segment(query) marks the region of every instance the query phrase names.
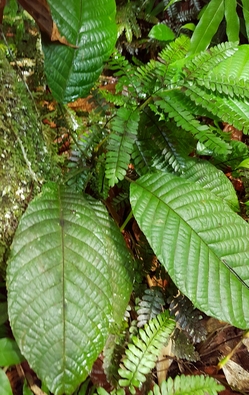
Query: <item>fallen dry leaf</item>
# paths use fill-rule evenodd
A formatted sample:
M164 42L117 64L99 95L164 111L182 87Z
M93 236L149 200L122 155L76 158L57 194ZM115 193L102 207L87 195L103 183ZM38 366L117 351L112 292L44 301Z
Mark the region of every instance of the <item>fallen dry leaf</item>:
M230 386L237 389L241 391L248 391L249 389L249 372L244 369L238 364L232 360L228 360L226 364L223 367L223 371L225 375L227 381Z

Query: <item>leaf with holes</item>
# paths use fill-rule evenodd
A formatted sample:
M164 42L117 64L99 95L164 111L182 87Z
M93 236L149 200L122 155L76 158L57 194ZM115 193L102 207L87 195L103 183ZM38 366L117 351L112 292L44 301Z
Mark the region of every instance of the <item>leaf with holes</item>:
M197 184L171 174L157 173L143 176L131 185L130 196L133 213L141 229L146 236L155 253L181 292L189 298L195 306L209 315L228 322L237 327L248 328L249 324L249 225L217 196Z
M109 216L104 206L90 197L74 193L55 184L49 184L40 196L31 203L21 220L13 242L11 256L8 266L7 279L9 318L14 335L22 353L41 379L55 395L71 394L80 383L87 377L92 365L102 350L113 323L122 318L127 306L132 286L130 263L130 257L121 233Z

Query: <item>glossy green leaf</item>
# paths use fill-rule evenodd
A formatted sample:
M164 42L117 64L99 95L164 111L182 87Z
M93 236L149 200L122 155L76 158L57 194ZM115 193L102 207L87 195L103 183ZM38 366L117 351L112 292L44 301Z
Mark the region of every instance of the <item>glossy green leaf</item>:
M241 162L240 163L238 166L239 168L243 167L244 168L249 168L249 158L246 159Z
M186 24L182 26L181 25L181 29L187 29L191 31L194 31L196 26L195 25L194 23L188 23Z
M230 323L235 326L246 329L249 325L249 249L248 245L249 227L247 223L214 194L197 184L173 175L161 173L145 175L131 185L131 203L134 215L141 229L146 236L157 257L164 266L179 289L192 301L194 305L207 314Z
M102 204L87 196L75 193L54 184L49 184L40 196L31 203L21 220L13 242L11 257L8 265L7 278L9 316L13 333L22 353L41 379L55 395L70 394L87 377L92 365L102 350L110 330L117 318L121 320L128 303L132 286L130 257L125 243L121 234Z
M1 395L13 395L11 387L9 380L4 371L0 368L0 383Z
M87 95L94 83L101 73L104 61L108 58L114 47L116 39L115 8L115 0L72 0L68 2L63 2L60 0L48 0L53 18L58 28L61 35L65 37L70 44L76 46L76 48L56 43L48 43L44 42L43 47L45 58L45 71L49 85L56 100L60 102L68 102Z
M162 23L154 26L153 26L148 35L151 38L161 41L170 41L174 39L175 37L175 35L171 29L166 25Z
M239 37L240 25L239 17L236 10L237 6L237 0L224 0L226 25L226 32L228 40L228 41L232 41L234 42L239 41Z
M20 364L23 360L24 359L21 354L19 349L15 341L9 338L1 338L0 341L0 366L9 366L17 364Z
M221 170L219 170L208 161L191 159L186 164L182 177L190 181L198 183L202 188L207 189L223 200L235 211L239 211L239 204L237 196L232 184L230 181Z
M209 45L214 35L217 31L220 24L224 16L224 0L211 0L203 13L199 22L197 25L195 30L191 39L191 44L189 54L194 54L202 51L206 49Z

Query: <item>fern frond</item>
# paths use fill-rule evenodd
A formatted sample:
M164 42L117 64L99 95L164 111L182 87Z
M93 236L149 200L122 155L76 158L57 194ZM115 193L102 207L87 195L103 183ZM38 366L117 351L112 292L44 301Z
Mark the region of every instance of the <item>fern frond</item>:
M166 74L168 67L175 62L179 61L185 58L186 55L188 51L190 44L190 38L184 35L181 35L174 41L169 44L159 53L158 58L160 61L165 67L165 74Z
M129 344L123 362L123 366L118 370L121 377L118 384L122 387L127 386L132 394L136 393L135 387L140 387L146 380L146 376L154 367L161 348L167 341L175 326L174 320L169 317L168 310L149 321L149 323L145 325L144 329L140 328L138 335L132 338L133 344Z
M154 92L157 88L155 80L156 76L156 71L158 67L158 62L152 59L148 63L137 68L135 74L140 82L140 83L143 88L143 89L144 96L146 91L146 97L143 97L144 99Z
M136 171L140 176L145 174L148 172L153 172L152 164L151 159L151 151L147 146L146 142L137 140L134 145L132 154L131 158L134 165Z
M238 47L238 43L226 42L218 45L209 49L209 51L204 51L200 53L194 57L190 57L190 58L186 60L185 65L187 78L190 79L194 78L194 79L198 76L203 76L210 71L221 62L226 59L230 57L237 51Z
M228 123L232 125L238 129L244 131L244 133L249 133L249 103L245 101L239 100L237 98L216 96L209 92L195 85L191 85L190 83L186 83L186 88L185 94L193 100L197 105L202 107L208 110L214 115L223 121Z
M140 37L141 35L141 31L139 25L137 21L136 13L137 9L136 5L132 4L132 2L127 2L126 4L118 9L116 18L117 22L118 30L118 36L120 36L124 31L128 43L131 43L134 34L136 38Z
M133 82L134 79L135 84L137 80L134 76L136 70L136 66L132 65L128 60L117 51L113 55L109 62L108 67L114 71L114 76L119 78L115 87L117 93L123 93L125 87L127 93L124 95L129 103L133 100L136 100L137 96L136 86Z
M232 78L214 74L211 73L205 76L205 78L201 78L199 77L194 80L200 86L204 86L208 90L215 93L226 95L232 97L236 96L242 98L249 98L249 80Z
M137 312L137 322L138 320L137 326L140 327L144 326L148 321L154 318L159 314L162 312L162 308L164 304L164 302L162 292L160 288L156 287L151 287L153 288L146 289L144 295L142 296L142 300L140 300Z
M106 176L109 181L109 186L113 186L120 180L124 179L130 161L130 157L133 150L133 146L136 139L137 132L139 120L139 112L135 110L129 109L124 107L119 109L112 123L112 129L113 131L110 135L108 141L108 151L106 157L106 163L105 170Z
M176 328L172 336L171 335L172 347L172 353L178 360L180 359L184 359L186 360L195 362L200 359L200 357L198 353L195 349L192 339L189 338L186 333Z
M106 101L113 104L115 106L120 107L125 106L127 102L127 98L126 95L120 94L114 94L106 90L102 90L101 93L101 94Z
M165 111L165 116L171 119L173 118L177 125L178 126L192 133L192 135L208 148L208 149L213 151L216 154L228 154L231 149L228 143L227 143L213 133L211 129L206 125L201 123L197 120L195 118L190 111L189 103L183 93L176 91L169 91L158 94L162 100L156 100L155 103L156 105ZM153 109L153 106L150 107Z
M172 315L174 315L176 322L177 327L184 331L191 337L193 342L197 343L206 338L206 331L205 327L201 324L200 320L203 318L201 315L200 311L196 309L188 298L183 295L178 291L178 293L175 297L169 298L168 302L170 303L169 310Z
M174 380L170 377L167 381L163 381L160 388L157 384L154 386L153 390L148 393L148 395L204 395L208 394L216 395L225 388L221 384L211 377L202 375L198 376L188 376L180 375L182 376L177 376Z

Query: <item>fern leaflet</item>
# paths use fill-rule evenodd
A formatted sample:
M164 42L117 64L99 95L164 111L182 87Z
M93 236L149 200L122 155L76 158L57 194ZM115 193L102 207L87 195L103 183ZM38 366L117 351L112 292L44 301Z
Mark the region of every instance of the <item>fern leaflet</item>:
M156 287L151 287L153 288L146 289L144 295L142 296L142 300L140 300L139 305L137 312L138 315L137 320L138 321L137 326L140 327L144 326L150 319L154 318L159 314L162 312L162 308L164 304L164 302L161 289Z
M224 387L214 379L211 377L202 375L198 376L188 376L180 375L182 376L177 376L174 380L170 377L167 381L163 381L160 388L158 385L154 385L153 391L150 391L148 395L204 395L208 394L213 395L217 395L220 391L224 390Z
M168 311L166 311L155 318L149 321L149 323L145 325L144 329L140 328L139 331L138 336L134 336L132 339L133 344L129 344L125 357L123 360L123 366L119 369L119 373L122 378L118 381L121 387L128 386L131 393L134 394L136 393L135 387L140 387L146 380L146 376L151 370L154 367L161 348L167 342L169 337L173 331L175 324L174 320L169 317Z
M237 43L225 42L213 47L208 51L204 51L200 53L194 57L190 57L185 63L186 73L188 79L196 78L198 76L202 76L210 71L221 62L226 59L232 56L236 51L238 47Z
M186 98L181 92L177 91L169 91L167 92L163 92L158 95L162 100L156 100L155 104L165 111L166 115L171 119L173 118L177 125L178 126L192 133L195 138L197 139L209 149L218 154L228 154L231 149L230 148L229 144L222 140L220 137L216 136L208 126L204 124L202 124L197 120L195 118L189 110L189 103L187 103Z
M112 128L113 132L110 134L107 148L108 150L106 157L106 165L105 170L106 176L109 181L109 186L113 186L120 180L124 179L130 161L130 157L133 150L133 146L135 141L138 127L139 119L139 112L135 110L131 110L125 107L118 109L116 116L112 123Z
M237 96L242 98L249 98L249 81L244 79L239 79L228 77L212 74L208 74L205 78L201 77L196 78L195 82L200 86L204 86L204 87L212 92L220 94L224 94L231 97Z
M240 130L244 130L244 133L248 133L249 129L249 106L248 102L239 100L237 98L225 97L216 96L194 85L186 84L187 89L184 93L188 96L198 105L208 110L216 116Z

